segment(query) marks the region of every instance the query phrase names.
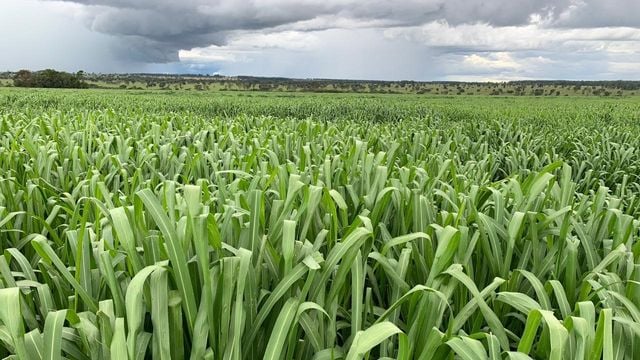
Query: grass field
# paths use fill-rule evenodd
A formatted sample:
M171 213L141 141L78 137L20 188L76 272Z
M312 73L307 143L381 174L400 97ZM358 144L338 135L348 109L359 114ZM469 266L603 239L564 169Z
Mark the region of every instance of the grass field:
M372 359L635 359L640 349L640 98L428 97L400 95L145 92L0 89L0 268L0 357L27 359Z

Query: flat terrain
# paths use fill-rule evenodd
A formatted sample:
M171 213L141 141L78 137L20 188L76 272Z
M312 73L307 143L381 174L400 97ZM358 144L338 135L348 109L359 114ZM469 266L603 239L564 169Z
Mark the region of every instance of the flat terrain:
M0 358L14 355L22 359L145 359L375 359L633 359L640 350L640 97L436 97L421 95L305 94L298 93L90 90L33 90L0 88L0 248Z
M42 87L80 87L67 85L69 79L77 76L89 87L94 88L139 91L143 90L203 92L270 92L283 93L394 94L410 94L426 96L529 96L544 97L577 96L618 97L640 95L640 81L589 81L537 80L500 82L470 82L436 81L427 82L411 81L383 81L361 80L272 78L265 77L204 75L134 74L69 74L52 70L45 70L49 84L41 84ZM5 72L0 74L0 86L12 86L17 73ZM30 77L44 71L30 73Z

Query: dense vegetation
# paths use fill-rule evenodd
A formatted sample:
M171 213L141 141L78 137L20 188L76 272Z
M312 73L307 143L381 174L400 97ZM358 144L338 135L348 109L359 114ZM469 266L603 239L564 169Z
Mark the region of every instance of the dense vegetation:
M418 96L285 95L241 94L236 95L2 90L0 94L0 242L0 356L28 359L230 359L357 359L368 358L429 359L631 359L640 352L640 177L640 102L636 99L443 98L426 100Z
M34 72L26 70L22 70L16 73L13 77L13 85L17 87L53 88L87 88L88 84L83 81L83 72L79 72L75 74L57 71L50 69Z

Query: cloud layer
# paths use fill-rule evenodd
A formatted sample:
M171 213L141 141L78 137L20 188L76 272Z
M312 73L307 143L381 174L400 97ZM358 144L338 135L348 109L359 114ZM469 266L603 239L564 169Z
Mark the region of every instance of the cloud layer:
M454 26L462 24L481 23L493 26L514 26L528 23L533 14L555 17L570 11L571 1L525 0L406 0L402 1L386 0L363 1L359 0L254 0L248 1L226 0L188 0L184 1L160 0L73 0L69 2L84 5L84 17L90 28L95 31L120 37L129 48L131 56L153 62L165 62L176 61L179 50L216 45L225 45L237 32L252 31L282 32L292 30L304 32L346 28L392 28L418 26L437 20L443 20Z
M47 7L62 9L89 32L107 39L112 62L141 65L167 71L219 71L235 74L396 79L456 79L565 78L637 78L640 45L640 3L636 0L371 0L182 0L69 0L65 2L42 0Z

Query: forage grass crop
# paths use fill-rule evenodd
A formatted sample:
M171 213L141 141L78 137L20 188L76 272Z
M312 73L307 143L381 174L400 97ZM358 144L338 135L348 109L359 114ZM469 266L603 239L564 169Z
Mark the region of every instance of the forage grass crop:
M474 99L471 107L453 99L428 102L416 97L355 98L347 95L274 97L222 96L214 98L159 94L131 95L124 92L68 92L3 90L0 99L0 227L0 357L11 359L362 359L630 359L640 352L640 178L639 103L623 100L617 105L591 100L487 99Z

